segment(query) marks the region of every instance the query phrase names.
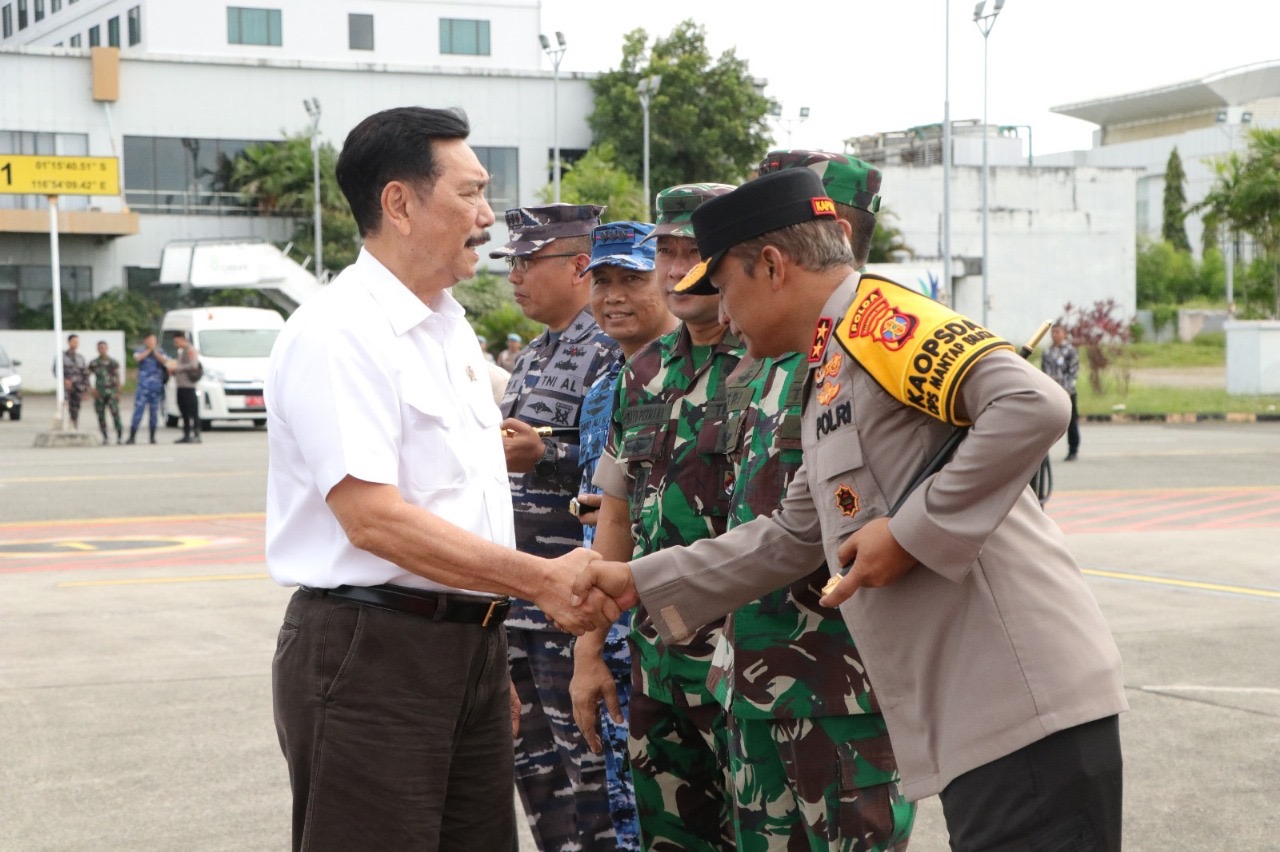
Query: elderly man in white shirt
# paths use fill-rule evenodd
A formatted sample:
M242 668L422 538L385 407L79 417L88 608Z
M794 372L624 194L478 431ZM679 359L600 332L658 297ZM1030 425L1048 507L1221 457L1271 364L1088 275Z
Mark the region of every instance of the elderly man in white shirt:
M610 621L618 611L601 597L575 607L568 588L577 571L595 556L582 549L550 561L515 552L511 501L499 424L482 353L449 287L473 275L493 214L483 194L490 178L465 140L470 128L460 111L413 108L391 109L366 118L348 135L336 170L365 242L356 263L291 317L274 348L267 383L270 459L268 479L267 563L275 581L297 587L285 614L273 667L275 720L292 781L294 849L508 849L513 845L511 715L503 622L512 594L532 601L575 634Z

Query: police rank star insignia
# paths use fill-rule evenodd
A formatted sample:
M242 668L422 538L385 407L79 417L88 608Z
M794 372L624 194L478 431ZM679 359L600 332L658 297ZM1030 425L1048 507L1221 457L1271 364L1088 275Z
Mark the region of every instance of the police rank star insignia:
M835 501L844 516L849 517L853 517L859 511L859 499L857 495L851 487L842 483L835 491Z
M834 323L832 317L822 316L817 321L812 345L808 359L809 364L815 364L822 360Z

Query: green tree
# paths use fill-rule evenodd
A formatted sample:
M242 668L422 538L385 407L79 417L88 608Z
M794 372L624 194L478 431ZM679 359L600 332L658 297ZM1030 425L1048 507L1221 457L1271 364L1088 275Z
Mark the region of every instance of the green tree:
M1228 239L1234 233L1242 232L1252 236L1262 255L1254 263L1260 260L1269 268L1270 287L1267 310L1274 316L1280 316L1280 129L1259 129L1250 130L1248 148L1244 156L1234 152L1213 162L1218 180L1205 198L1195 209L1228 226Z
M661 84L650 105L651 190L688 182L739 183L748 176L768 148L770 137L767 116L772 102L757 89L746 63L731 49L714 60L707 47L705 29L688 19L676 27L669 36L655 38L650 48L648 32L640 28L625 35L620 66L593 79L594 109L588 120L597 146L612 144L618 167L636 177L643 175L643 117L636 86L641 79L661 74Z
M515 301L505 280L482 269L475 278L460 283L453 288L453 295L467 311L467 318L474 331L487 339L488 348L493 354L504 347L507 334L514 332L521 335L526 342L542 332L544 326L526 318Z
M616 149L608 142L592 147L581 157L564 171L561 182L561 202L576 204L606 204L605 221L631 220L643 221L645 217L645 205L642 188L637 180L617 165ZM543 203L550 203L553 197L554 187L549 184L538 192Z
M1186 208L1185 183L1186 177L1176 145L1172 150L1166 166L1163 202L1163 216L1162 233L1163 239L1175 249L1182 252L1190 252L1190 246L1185 227Z
M314 256L314 199L313 166L310 136L304 133L285 137L283 141L250 145L232 164L223 179L230 190L239 192L244 200L266 215L285 215L295 217L296 225L292 240L298 251ZM357 226L338 184L335 172L337 153L331 144L323 143L320 148L321 223L324 242L323 260L326 269L335 272L354 262L360 246Z
M903 255L914 258L916 253L906 242L901 230L888 221L898 219L897 215L882 205L877 215L877 225L873 235L867 263L896 263Z

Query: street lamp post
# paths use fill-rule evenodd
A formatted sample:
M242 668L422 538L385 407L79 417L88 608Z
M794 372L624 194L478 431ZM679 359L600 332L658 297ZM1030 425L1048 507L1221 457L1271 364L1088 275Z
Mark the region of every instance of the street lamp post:
M955 302L952 280L951 241L951 186L952 154L951 125L949 99L949 14L950 0L944 0L944 108L942 141L943 183L942 242L943 267L942 282L948 304L954 308Z
M983 66L983 107L982 172L981 176L982 198L982 323L985 327L988 323L989 281L989 170L988 152L989 144L988 121L988 36L1004 4L1004 0L995 0L988 11L986 8L988 0L980 0L975 7L973 19L984 37Z
M785 131L787 135L787 147L791 148L791 139L793 127L806 121L810 114L810 109L806 106L801 106L795 118L788 118L784 117L783 106L779 103L775 103L770 111L770 115Z
M643 119L643 190L645 198L645 222L652 221L652 202L650 190L650 106L652 97L658 91L662 79L661 75L650 75L639 82L637 89L642 109Z
M559 204L561 196L561 164L559 138L558 111L559 68L564 53L567 47L565 36L561 31L555 31L557 46L553 48L548 37L544 34L539 35L540 43L544 51L551 59L553 63L553 132L554 164L553 169L554 201Z
M315 258L314 271L316 279L322 282L324 273L321 213L320 164L320 147L318 129L321 113L321 106L317 97L303 100L305 109L312 122L311 129L311 148L313 160L314 224Z

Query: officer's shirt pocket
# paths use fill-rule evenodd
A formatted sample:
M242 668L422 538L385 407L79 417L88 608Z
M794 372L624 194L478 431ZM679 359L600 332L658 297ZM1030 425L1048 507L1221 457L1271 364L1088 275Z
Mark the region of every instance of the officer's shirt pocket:
M842 538L874 518L888 514L886 501L866 462L857 428L850 423L823 436L812 453L812 464L808 469L811 494L821 516L832 522L823 525L824 536L829 539L834 535Z

